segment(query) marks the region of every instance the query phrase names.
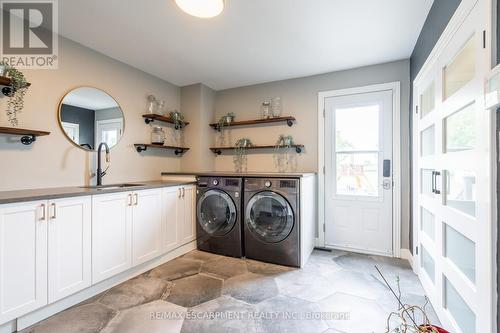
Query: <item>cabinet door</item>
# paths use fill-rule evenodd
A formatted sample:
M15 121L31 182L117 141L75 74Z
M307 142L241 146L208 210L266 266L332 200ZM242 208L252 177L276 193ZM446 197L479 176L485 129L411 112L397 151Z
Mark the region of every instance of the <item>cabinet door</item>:
M162 232L163 238L162 242L163 246L163 251L168 252L176 248L180 244L179 237L180 234L178 226L178 202L180 199L181 188L177 187L171 187L163 189L162 206L163 210L162 215L163 223L163 228Z
M181 244L185 244L195 240L196 236L195 207L195 186L187 186L182 188L182 194L179 202L180 206L181 213L178 220L181 225L180 227L181 235L180 240Z
M126 270L132 266L131 246L132 226L132 194L128 192L92 196L92 283L97 283Z
M133 207L132 248L133 266L137 265L159 256L162 252L162 207L161 203L162 199L162 193L161 189L134 192L133 197Z
M0 324L30 312L47 304L47 201L38 201L34 202L0 205Z
M48 293L49 303L56 301L83 289L91 285L91 196L85 197L69 198L49 201L48 219Z

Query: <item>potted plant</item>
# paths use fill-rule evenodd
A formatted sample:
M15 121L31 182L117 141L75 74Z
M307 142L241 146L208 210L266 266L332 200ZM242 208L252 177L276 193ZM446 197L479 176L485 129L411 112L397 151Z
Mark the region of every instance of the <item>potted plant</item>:
M292 136L290 135L284 136L286 135L281 134L278 139L276 143L276 147L277 149L282 148L289 148L294 144L294 140Z
M26 93L28 86L27 81L23 73L15 68L4 61L0 62L0 70L4 69L3 70L3 75L11 79L11 86L2 88L2 93L9 97L7 104L6 112L8 119L12 126L17 126L18 124L17 114L21 112L24 106L24 97Z
M235 144L235 154L233 160L235 167L236 171L239 172L243 171L243 167L246 163L247 160L246 155L246 149L253 146L253 145L250 139L246 138L242 138L238 140L237 140Z
M275 165L280 172L285 172L290 164L290 159L289 150L294 144L294 138L290 135L284 136L286 135L281 134L278 139L275 145L274 151L274 155Z
M184 117L182 113L176 110L169 112L169 114L170 118L174 121L174 125L175 129L182 129L185 125Z
M218 128L217 126L218 131L222 131L224 128L225 127L233 122L235 118L235 114L232 112L230 112L220 118L218 124Z

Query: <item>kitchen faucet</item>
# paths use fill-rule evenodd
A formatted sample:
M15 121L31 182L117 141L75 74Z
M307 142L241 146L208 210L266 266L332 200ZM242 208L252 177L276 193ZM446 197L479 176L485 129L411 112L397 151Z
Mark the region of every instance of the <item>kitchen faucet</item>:
M109 147L105 142L103 142L99 144L97 151L97 170L96 174L97 178L97 186L101 186L102 184L102 179L104 175L105 175L108 168L105 169L107 170L102 171L101 160L101 151L103 146L105 147L106 155L106 162L108 163L110 162L110 158Z

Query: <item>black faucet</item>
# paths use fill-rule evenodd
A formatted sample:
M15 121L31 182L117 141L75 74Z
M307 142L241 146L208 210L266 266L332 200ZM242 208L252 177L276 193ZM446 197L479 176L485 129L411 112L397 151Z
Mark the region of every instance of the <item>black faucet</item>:
M97 173L96 171L97 177L97 186L101 186L102 184L102 179L103 177L106 173L107 169L103 171L102 172L101 159L101 151L103 146L105 147L106 153L106 162L108 163L110 162L110 158L109 147L105 142L103 142L99 144L97 151Z

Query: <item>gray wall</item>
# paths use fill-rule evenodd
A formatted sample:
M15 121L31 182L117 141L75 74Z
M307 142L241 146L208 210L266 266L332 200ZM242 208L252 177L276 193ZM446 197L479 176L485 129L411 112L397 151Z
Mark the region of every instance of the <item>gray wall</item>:
M422 29L410 59L410 75L411 81L410 96L410 116L412 114L413 98L413 82L447 25L459 5L462 0L434 0L433 4ZM413 223L412 218L413 214L411 204L410 207L410 250L413 254ZM410 138L410 144L412 137L412 117L409 116ZM411 191L414 184L410 183ZM409 147L413 147L411 143Z
M92 147L94 147L94 141L95 119L95 111L90 109L83 108L65 104L62 104L61 109L61 120L68 123L79 124L79 140L80 144L88 144Z
M403 248L409 248L409 182L410 178L409 167L409 118L408 120L410 76L409 60L402 60L393 62L307 77L267 83L221 91L217 92L215 104L216 115L214 121L229 112L234 112L237 119L242 120L259 117L261 103L272 97L281 96L283 105L283 115L291 115L297 118L296 126L290 127L283 125L277 125L254 128L244 128L224 131L226 143L234 144L237 138L248 137L256 144L275 144L279 134L292 135L298 143L305 144L305 152L299 155L294 154L294 159L290 171L313 171L318 172L318 137L317 133L318 115L318 92L377 84L397 81L401 82L401 121L402 191L402 228L401 235ZM248 154L248 171L268 171L276 169L273 157L273 152ZM234 170L232 155L223 155L215 158L215 169L222 171L229 171ZM212 136L218 141L220 136L213 131Z

